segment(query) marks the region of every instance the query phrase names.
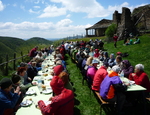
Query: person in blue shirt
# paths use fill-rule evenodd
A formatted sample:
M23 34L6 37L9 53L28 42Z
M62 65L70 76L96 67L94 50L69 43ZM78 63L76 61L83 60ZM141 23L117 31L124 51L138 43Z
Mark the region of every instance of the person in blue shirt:
M21 92L20 93L20 89L18 86L15 91L14 89L14 93L11 92L12 88L12 81L8 78L3 78L0 82L0 115L4 115L3 114L6 109L14 108L20 96Z

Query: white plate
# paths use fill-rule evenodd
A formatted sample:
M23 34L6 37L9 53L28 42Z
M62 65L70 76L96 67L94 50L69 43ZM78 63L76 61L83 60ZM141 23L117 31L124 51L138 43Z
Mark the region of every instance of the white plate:
M44 102L46 106L50 104L52 102L50 101L44 101Z
M50 80L54 77L52 76L47 76L46 78L45 76L46 80Z
M32 95L36 93L34 90L30 90L26 92L26 95Z
M32 80L37 81L39 80L39 77L33 77L35 78Z
M130 85L136 84L135 83L135 81L129 81Z
M31 105L32 103L32 101L28 100L23 101L20 105L23 107L26 107Z
M48 88L46 90L42 91L43 94L47 94L52 93L52 89Z

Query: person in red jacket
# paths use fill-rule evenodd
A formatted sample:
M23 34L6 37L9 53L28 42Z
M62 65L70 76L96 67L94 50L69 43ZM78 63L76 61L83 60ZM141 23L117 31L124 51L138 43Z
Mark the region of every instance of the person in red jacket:
M135 84L140 85L146 88L147 90L146 89L146 94L147 96L150 91L150 83L149 79L147 75L144 71L144 66L141 64L137 64L135 67L135 73L131 73L129 76L129 79L135 81Z
M36 56L38 47L37 45L35 48L31 49L31 52L30 50L29 56L31 59Z
M115 33L113 37L114 43L115 48L117 48L117 43L118 37Z
M73 115L74 103L74 95L72 91L65 88L64 89L64 84L62 80L57 76L54 76L54 77L50 84L52 88L54 93L55 93L55 96L51 98L50 97L51 102L50 104L46 106L44 102L41 99L38 103L38 105L43 115Z
M100 56L99 49L95 49L94 57L97 58Z
M107 69L109 65L106 61L103 65L104 66L102 66L99 68L94 76L93 85L92 86L92 90L97 91L99 92L101 83L106 76L108 74Z

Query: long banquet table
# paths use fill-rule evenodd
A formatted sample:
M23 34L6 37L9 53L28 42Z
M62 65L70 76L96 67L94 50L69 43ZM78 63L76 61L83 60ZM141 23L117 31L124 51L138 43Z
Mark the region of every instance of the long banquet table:
M39 92L41 92L38 87L39 86L33 86L29 88L28 91L35 91L36 93L36 95L32 94L34 95L26 95L24 99L22 100L25 101L31 99L32 99L32 104L30 106L24 107L20 107L16 113L16 115L42 115L41 111L40 110L36 108L36 105L39 100L43 100L46 103L51 103L48 101L51 96L52 98L52 93L45 94L41 93ZM49 56L43 61L42 66L42 70L38 72L39 75L34 77L33 81L34 83L34 81L38 83L38 80L44 80L44 84L46 87L47 88L51 88L50 85L50 80L52 79L52 75L51 77L50 73L52 70L53 65L54 67L54 60L52 56Z

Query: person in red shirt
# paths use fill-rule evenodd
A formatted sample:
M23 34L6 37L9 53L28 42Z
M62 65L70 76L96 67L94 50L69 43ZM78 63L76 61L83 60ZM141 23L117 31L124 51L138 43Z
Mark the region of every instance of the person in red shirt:
M98 58L100 55L99 50L97 49L95 49L94 57Z
M36 56L38 47L37 45L35 48L31 49L31 52L30 50L29 56L31 59Z
M92 90L97 91L99 92L101 83L106 76L108 74L107 69L109 65L106 61L103 65L104 66L102 66L99 68L94 76L93 85L92 86Z
M135 67L135 73L131 73L129 76L129 79L135 81L135 84L140 85L147 89L146 92L146 94L147 96L150 91L150 83L149 79L147 75L144 71L144 66L141 64L137 64Z
M65 88L64 87L64 83L58 76L54 76L54 77L50 83L51 87L52 87L53 91L55 94L55 96L50 98L51 103L50 104L46 106L44 102L41 99L38 103L38 105L43 115L73 115L74 103L74 95L72 91Z
M115 33L113 37L114 43L115 48L117 48L117 43L118 37Z

